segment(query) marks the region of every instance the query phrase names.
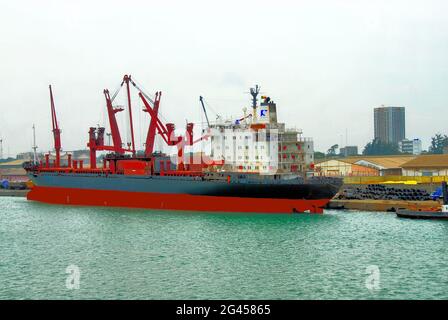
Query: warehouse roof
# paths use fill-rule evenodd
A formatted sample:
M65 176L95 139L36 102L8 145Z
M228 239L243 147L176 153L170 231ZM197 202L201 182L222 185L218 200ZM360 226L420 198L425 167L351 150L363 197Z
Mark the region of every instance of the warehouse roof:
M378 169L385 169L400 168L402 164L403 164L417 157L414 155L389 155L387 156L353 156L345 158L338 158L318 159L321 161L316 161L315 164L318 164L326 161L333 160L339 161L347 163L374 167Z
M326 162L334 161L341 162L349 164L353 164L354 163L346 160L348 159L342 158L328 158L326 159L319 159L314 162L316 166L317 165L320 165Z
M26 175L26 173L25 169L21 168L4 168L0 167L0 176L13 176L22 175Z
M4 162L0 163L0 168L3 167L3 168L10 167L21 167L24 162L29 161L27 160L21 159L11 160L13 161Z
M371 164L379 169L384 169L401 168L403 164L415 158L416 157L408 157L404 156L406 157L387 157L367 158L361 159L355 162L357 164L363 164L368 163L366 164Z
M402 168L448 168L448 154L441 154L439 155L423 155L419 156L414 159L407 162L402 165Z

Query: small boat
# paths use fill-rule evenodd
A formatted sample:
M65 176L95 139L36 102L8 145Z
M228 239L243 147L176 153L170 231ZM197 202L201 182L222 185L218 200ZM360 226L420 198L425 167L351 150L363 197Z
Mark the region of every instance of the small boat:
M447 183L443 181L442 186L443 204L440 211L416 211L412 210L400 209L396 212L397 217L405 218L418 219L437 219L448 220L448 200Z
M421 211L401 210L401 209L396 212L397 216L398 217L402 218L423 219L444 219L448 220L448 211Z

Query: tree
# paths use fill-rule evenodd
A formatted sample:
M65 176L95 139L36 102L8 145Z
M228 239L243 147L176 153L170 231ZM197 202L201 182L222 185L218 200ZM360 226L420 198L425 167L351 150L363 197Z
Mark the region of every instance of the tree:
M431 144L429 148L428 153L435 154L442 154L443 152L443 148L447 146L448 146L448 137L447 135L443 135L439 133L435 134L431 139Z
M336 156L336 149L340 148L339 147L338 144L336 144L332 146L327 150L327 156Z
M314 159L324 159L325 157L325 153L317 151L315 151L314 154Z
M363 155L390 155L399 154L398 147L396 144L383 142L378 139L374 139L365 146L363 151Z

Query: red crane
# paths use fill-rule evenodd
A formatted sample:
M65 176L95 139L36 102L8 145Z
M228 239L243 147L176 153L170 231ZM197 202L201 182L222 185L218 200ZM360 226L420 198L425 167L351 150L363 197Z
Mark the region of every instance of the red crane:
M149 133L153 130L157 129L158 132L161 136L167 145L171 146L178 145L178 170L181 171L185 170L183 155L184 153L184 145L193 145L193 131L194 123L187 123L186 129L186 133L185 137L181 136L175 136L175 125L172 123L163 124L155 110L156 103L154 103L154 110L151 106L147 100L142 92L139 92L139 95L145 106L147 111L151 117L151 125L149 129ZM147 147L152 143L152 147L153 146L155 134L151 136L148 134L147 141L149 140ZM158 98L157 109L158 111L158 105L160 98L161 93L159 92Z
M60 166L60 158L61 144L61 140L60 136L61 130L59 129L56 114L54 101L51 84L50 86L49 84L50 98L51 105L52 123L52 129L54 140L54 148L56 153L55 166L55 167L59 168Z
M151 118L146 139L145 151L144 156L145 160L150 160L153 156L154 146L156 133L159 133L168 146L177 146L178 150L178 171L185 171L186 167L184 163L184 147L208 138L209 133L193 142L193 123L187 123L185 136L175 136L175 125L171 123L164 124L159 117L159 109L162 92L156 92L154 100L143 92L139 87L132 79L130 75L125 75L118 89L111 97L108 90L104 90L104 94L106 99L106 104L113 143L113 147L104 145L104 127L97 128L91 127L89 133L90 160L92 169L96 169L96 150L103 150L112 151L118 155L122 155L127 152L132 152L134 158L136 158L135 144L133 126L131 104L130 83L138 90L139 95L145 106L143 111L148 112ZM112 103L125 83L126 84L127 102L129 110L129 116L132 144L132 149L130 144L127 149L123 148L121 137L116 118L116 113L123 111L123 107L113 107ZM110 162L114 167L116 165Z
M104 91L105 98L112 138L113 146L104 145L104 127L99 127L97 133L97 128L91 127L89 131L89 141L87 145L90 149L90 156L91 168L96 168L96 151L102 150L111 151L121 155L127 152L132 152L134 158L136 154L134 133L130 87L130 83L137 87L130 75L124 75L121 83L117 91L111 97L109 92L106 88ZM116 113L120 112L124 110L122 107L114 107L112 103L125 83L126 85L127 103L129 111L129 116L131 136L131 144L127 149L123 148L123 144L116 117Z
M153 110L156 117L151 117L150 126L149 125L145 146L145 156L149 158L150 157L152 156L154 148L155 137L156 133L157 119L160 102L161 94L161 92L156 92L155 99L153 105L154 105ZM145 112L149 112L145 109L144 110Z
M106 89L105 88L104 93L106 100L106 106L108 114L109 122L111 130L112 139L113 143L113 147L111 151L113 151L120 154L123 154L125 150L122 147L122 141L115 114L124 110L122 107L114 108L112 105L112 101L108 90Z
M123 108L119 107L114 108L112 104L112 100L110 96L109 92L106 88L103 92L105 96L106 101L106 105L111 131L113 146L104 145L104 139L105 127L94 128L96 127L91 127L89 131L89 141L87 145L90 149L90 169L96 169L96 152L100 150L105 150L114 152L118 154L125 154L123 153L133 151L122 147L122 141L116 118L115 114L124 110ZM135 154L135 148L133 152Z

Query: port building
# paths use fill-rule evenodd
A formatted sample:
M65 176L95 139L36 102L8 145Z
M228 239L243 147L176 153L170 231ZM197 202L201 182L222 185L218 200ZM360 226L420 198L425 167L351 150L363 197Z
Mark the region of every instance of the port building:
M356 164L368 167L377 170L379 176L402 175L402 165L407 162L415 158L415 156L409 155L392 155L390 156L369 156L353 158Z
M326 176L377 176L398 175L402 175L402 165L415 158L415 156L409 155L393 155L391 156L357 156L338 159L334 159L322 160L315 165L317 175Z
M17 159L9 161L0 163L0 180L7 180L13 182L24 182L28 180L28 178L26 174L26 172L23 168L23 163L27 160L21 159Z
M356 164L352 159L347 158L345 159L337 159L321 160L315 164L315 174L319 176L378 176L378 170L365 166Z
M421 155L407 162L402 165L403 175L406 176L448 176L448 154L435 155Z

